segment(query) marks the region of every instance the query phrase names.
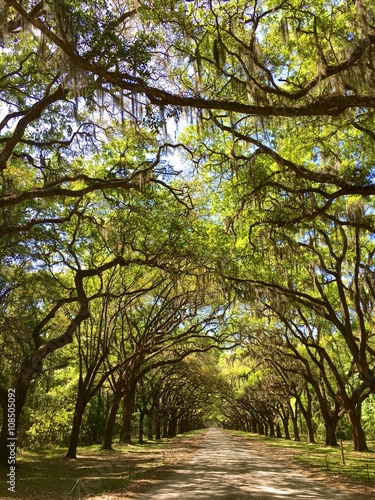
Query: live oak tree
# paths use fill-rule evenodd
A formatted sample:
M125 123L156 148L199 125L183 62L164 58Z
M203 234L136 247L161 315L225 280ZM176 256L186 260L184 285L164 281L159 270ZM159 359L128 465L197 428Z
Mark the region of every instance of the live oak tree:
M153 285L142 277L144 273L142 269L129 270L120 274L117 268L108 276L103 297L92 302L90 310L90 318L79 327L76 335L77 343L77 354L79 370L77 393L68 449L66 458L76 458L77 449L82 421L86 409L89 403L97 395L111 375L119 369L123 362L120 356L115 362L108 362L111 356L112 346L115 342L119 331L118 318L120 308L130 307L133 299L140 295L145 294Z
M373 196L374 124L374 8L370 0L333 2L267 1L197 1L166 4L160 0L111 4L100 1L82 5L74 0L47 3L10 0L1 5L1 88L0 159L1 190L0 259L9 272L1 274L4 373L0 395L5 409L7 385L17 384L17 413L21 412L30 383L50 354L71 342L78 327L85 328L93 301L101 299L106 274L116 269L144 265L176 275L187 269L202 281L216 274L225 307L239 294L255 305L258 291L271 293L328 321L335 332L339 332L354 360L353 371L374 392L373 299ZM166 193L189 212L193 204L182 183L170 183L175 173L165 158L176 149L184 151L183 163L192 162L207 185L201 193L207 199L196 221L184 224L159 201ZM175 143L168 136L172 120L194 123ZM21 332L27 340L25 351L18 340ZM129 217L138 211L151 217ZM199 261L195 271L189 267L192 260ZM17 313L20 309L27 311L23 321ZM143 225L146 236L138 238ZM3 424L2 447L6 436Z
M145 264L150 267L157 267L157 252L151 250L151 255L145 255L146 248L132 249L133 240L129 242L129 247L125 249L127 242L121 235L126 229L116 232L115 221L110 222L111 212L122 204L129 215L132 211L131 205L126 206L121 193L113 189L111 204L107 195L107 205L103 205L103 199L98 196L90 198L90 206L58 228L53 225L32 234L28 240L15 245L8 256L3 255L3 262L9 261L9 267L23 266L23 279L31 285L35 275L40 277L43 288L35 288L34 293L43 290L48 283L49 288L46 293L34 298L35 306L29 303L25 305L32 308L33 316L27 326L28 351L22 354L18 367L5 387L15 386L17 394L17 422L23 408L30 383L42 370L43 362L52 352L65 346L73 341L75 331L89 316L89 302L105 294L101 277L107 271L132 265ZM12 294L11 300L16 300L16 295L23 284L21 280L12 284L4 275L4 298ZM15 313L12 306L4 311L6 321ZM6 424L2 431L2 444L6 446ZM60 316L64 319L56 326L55 319ZM6 462L6 447L2 452L2 456ZM174 191L172 197L173 201L178 191ZM141 187L137 183L136 190Z
M227 255L216 268L239 301L246 302L255 315L263 315L270 311L276 311L290 333L296 337L296 342L307 346L311 360L324 375L320 361L327 364L339 386L338 392L327 385L335 406L336 424L342 411L346 411L351 421L356 449L367 449L366 443L360 423L361 405L373 389L372 381L373 351L372 333L373 325L372 314L373 296L371 263L373 252L373 209L371 200L348 196L318 218L312 224L300 219L299 224L278 217L285 204L284 194L275 190L257 198L248 197L245 205L242 197L248 186L247 177L239 170L231 169L224 160L228 143L217 141L216 146L202 162L212 169L211 182L215 183L218 175L221 180L217 184L218 191L210 195L210 202L216 213L215 220L226 228L220 232L226 244ZM344 370L336 365L342 362L335 353L329 354L319 340L322 330L316 324L325 325L326 335L333 340L338 336L350 361ZM267 324L258 329L251 323L252 337L268 348L267 338L262 336L261 330L267 330ZM334 425L327 440L329 444L336 444ZM285 311L295 311L299 319L285 314ZM332 420L329 409L326 421ZM324 396L321 405L328 399Z
M86 293L84 281L100 274L118 265L131 264L121 259L113 259L97 268L75 270L74 279L74 287L72 291L78 295L71 297L62 297L46 309L44 313L34 320L33 326L30 337L30 351L23 354L13 376L13 384L16 390L16 422L17 426L25 402L28 389L33 378L41 372L44 361L48 355L72 342L75 331L89 316L89 302L96 296L101 296L101 284L91 296ZM66 304L73 304L73 308L64 320L58 327L53 323L55 318ZM7 426L3 425L1 436L1 457L7 462L6 458L7 450ZM53 324L53 331L51 335L46 334Z
M288 194L308 195L318 199L318 211L338 197L347 194L372 194L373 189L370 173L371 146L373 139L371 117L374 101L371 82L374 75L371 59L374 44L372 3L365 0L353 4L348 2L327 5L317 1L307 7L304 3L276 2L241 3L193 1L166 6L158 1L142 2L136 5L124 2L115 7L91 2L84 11L74 2L57 3L48 7L41 3L34 7L11 0L4 15L4 33L9 37L22 26L33 26L32 33L42 47L52 55L56 65L54 88L67 77L72 88L80 87L82 98L99 90L112 102L120 103L124 111L138 117L148 113L151 121L160 110L178 115L181 108L194 109L206 127L229 130L237 147L234 157L241 156L241 142L248 146L243 158L252 164L255 173L264 160L273 162L278 169L270 178L262 180L260 186L285 187ZM340 144L340 136L357 138L366 146L358 163L358 156L345 159L345 146L337 152L325 143L327 137ZM284 144L301 138L302 130L304 135L301 146L305 154L297 161L292 151L285 151ZM13 134L8 140L9 153L17 137ZM18 129L18 135L22 133L26 117ZM42 112L48 103L40 104ZM317 183L311 187L305 183Z
M354 207L346 206L346 212L330 217L327 213L326 220L305 228L301 225L298 233L287 227L281 228L264 224L264 228L251 231L249 238L242 238L243 228L239 223L232 227L236 237L238 252L234 252L234 260L227 267L232 270L227 276L240 300L247 302L254 315L267 315L267 311L275 314L282 326L280 333L284 337L284 328L296 341L290 341L280 358L273 349L274 341L268 342L266 336L250 322L250 338L269 349L269 363L288 356L288 350L302 362L315 365L326 389L335 405L336 424L342 411L347 412L352 426L356 449L366 449L366 443L360 422L361 404L373 389L372 382L373 351L372 338L372 303L373 299L370 262L372 257L372 243L371 232L359 227L361 221L366 225L366 218L357 213L355 221L351 211ZM319 393L321 382L314 382L311 374L305 380L314 386L315 392ZM326 444L335 444L334 425ZM338 386L334 389L326 376L329 371ZM347 362L344 368L338 352L346 352ZM339 345L343 346L337 351L330 352L326 345ZM298 345L305 346L307 357L303 357ZM324 394L319 405L324 406L327 399ZM281 369L289 371L288 365L281 362ZM269 329L271 325L262 325L263 331ZM328 410L326 424L332 419ZM240 223L246 228L244 216Z
M204 352L214 348L219 348L229 341L225 326L223 322L223 313L222 308L208 302L201 302L202 291L198 288L176 290L173 283L164 282L155 295L150 294L145 300L133 305L132 311L124 311L124 327L128 334L129 352L132 365L130 370L126 368L123 376L124 390L123 422L120 438L121 442L129 442L131 438L130 432L131 418L134 411L135 392L138 381L146 374L159 366L166 366L177 363L190 354L196 352Z
M127 264L120 241L113 240L109 225L110 215L124 203L123 194L132 190L141 191L149 182L168 188L167 179L171 170L162 159L165 148L157 143L154 132L137 131L125 121L109 120L107 105L103 106L102 116L95 124L93 118L98 107L89 105L80 113L81 101L75 100L73 87L79 85L75 78L60 79L59 61L49 53L48 64L41 62L38 45L40 40L31 32L20 33L11 13L10 25L4 27L3 35L15 51L4 52L3 105L8 112L2 123L2 193L1 260L9 269L19 266L24 269L24 279L13 283L4 277L4 298L8 297L11 302L17 301L16 291L37 275L54 285L44 296L31 299L37 306L25 305L36 313L29 323L28 351L22 355L18 375L14 374L4 387L17 386L17 421L22 409L30 382L42 369L43 360L51 353L72 341L75 329L89 316L89 301L100 294L101 284L91 297L85 294L85 281L91 277L99 276L107 270ZM85 262L85 245L92 245L95 240L96 256L91 262ZM58 316L64 317L58 328L54 328L54 320ZM170 189L176 199L181 195L182 189ZM2 426L2 447L5 446L6 425ZM53 327L55 335L46 336L46 332ZM6 461L3 447L1 460ZM74 306L79 306L74 317ZM6 404L5 393L1 403ZM69 271L63 276L62 268ZM106 241L106 232L111 234ZM7 310L5 316L9 322Z
M54 101L65 104L63 92L70 92L76 105L67 104L73 111L87 102L99 107L101 95L103 108L112 106L138 120L144 116L153 125L165 113L179 114L181 108L194 109L207 130L225 131L233 138L232 158L234 163L253 173L250 193L268 189L282 190L294 207L288 207L288 219L315 216L325 210L339 197L349 194L372 194L371 167L373 135L371 112L373 105L371 56L374 42L372 4L366 1L325 5L317 1L307 7L303 3L261 2L254 5L244 1L235 5L230 2L188 2L167 6L154 2L146 2L135 5L124 2L115 9L100 3L90 4L84 12L78 3L67 2L46 7L43 3L29 6L11 0L4 10L4 40L21 44L35 43L18 73L11 70L7 75L9 81L20 73L30 71L26 63L41 52L50 54L51 64L45 67L47 91L36 106L14 104L4 123L18 122L15 133L5 136L4 161L8 161L15 146L27 129ZM42 161L38 162L27 152L20 152L40 169L49 173ZM348 155L348 146L354 141L360 141L363 148ZM39 146L60 145L56 138ZM32 26L31 31L19 33L23 26ZM81 129L78 123L74 128L75 139ZM85 134L93 141L94 133ZM32 144L38 153L38 142ZM272 166L264 171L264 164Z
M300 311L294 318L287 314L284 306L283 311L279 310L276 314L281 323L279 332L274 339L273 344L268 344L270 352L263 354L265 361L276 369L280 377L285 380L283 385L290 387L292 383L301 378L312 388L319 404L321 414L325 424L326 439L326 445L336 445L336 427L343 414L347 414L352 430L355 449L361 451L367 450L366 441L360 419L362 402L369 396L369 390L364 383L359 380L353 369L353 363L350 353L341 336L330 330L328 325L305 312ZM292 398L299 396L294 393Z

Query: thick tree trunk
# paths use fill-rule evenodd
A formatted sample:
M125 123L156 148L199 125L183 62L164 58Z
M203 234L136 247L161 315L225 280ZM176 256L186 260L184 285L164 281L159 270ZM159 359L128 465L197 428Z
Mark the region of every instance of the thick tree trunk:
M175 437L177 434L178 411L176 408L172 408L171 411L168 428L168 437Z
M275 437L275 427L274 422L272 417L271 415L268 419L269 431L270 437Z
M136 382L132 380L126 388L124 393L124 397L123 418L121 431L120 436L120 443L125 444L131 444L132 425L131 423L134 410L134 406L136 387Z
M368 451L365 433L362 426L360 410L358 413L358 407L357 409L351 410L347 412L352 431L353 437L354 446L354 450L359 452Z
M87 405L88 401L85 397L85 388L81 380L79 386L78 393L75 408L73 419L68 450L65 458L76 459L79 436L83 415Z
M111 450L113 441L113 433L117 415L119 407L123 394L121 390L117 390L119 391L115 393L113 401L108 414L102 440L102 444L101 448Z
M76 410L73 418L73 422L70 437L69 445L67 453L66 458L72 459L76 459L77 450L79 438L79 434L82 421L83 411L85 410L79 411Z
M260 419L257 423L257 433L261 435L264 435L265 433L263 422L260 421Z
M250 419L248 418L246 418L246 432L250 433L251 432L251 428Z
M148 436L148 440L153 440L153 409L151 409L148 411L147 418L147 422Z
M157 417L158 418L154 419L155 431L155 439L157 440L161 440L161 423L159 418Z
M122 444L131 444L132 442L131 436L132 434L132 427L131 422L133 413L133 409L127 404L123 411L123 419L122 426L120 434L120 438L119 442Z
M290 440L291 439L289 429L289 417L287 416L282 418L282 422L284 431L284 435L286 440Z
M144 420L146 412L143 408L140 412L139 424L138 441L139 444L143 444L144 442Z
M325 420L325 435L326 433L325 441L325 445L328 446L334 447L338 446L337 438L336 437L336 433L337 425L339 420L339 416L334 414L330 418L327 417L323 420Z
M277 421L275 428L276 426L276 436L277 438L281 438L283 437L281 431L280 423L278 422Z
M33 377L36 372L30 366L30 362L25 362L20 369L15 388L11 393L6 390L2 390L1 403L3 410L2 427L0 437L0 465L4 467L9 467L9 463L16 452L17 444L17 439L11 440L7 438L16 438L21 414L25 404L28 388ZM8 400L12 395L12 404L14 404L14 417L15 419L14 426L11 430L12 434L8 435L9 430L8 427ZM13 443L13 448L9 447L10 442Z
M294 441L301 441L298 426L298 418L293 416L292 418L293 430L294 437Z
M305 392L307 399L307 404L305 408L300 398L297 399L300 410L304 418L306 424L307 432L307 442L311 444L316 443L315 439L313 426L312 413L312 399L311 394L306 384Z
M308 413L305 414L302 410L302 413L304 417L306 425L307 433L307 442L311 444L313 444L316 442L314 432L313 426L312 415Z
M283 427L284 432L284 436L286 440L290 440L289 423L289 414L288 410L281 406L280 408L280 412L279 412L281 419Z
M325 430L325 445L334 447L338 445L336 435L336 431L337 425L340 419L340 414L341 406L338 401L334 401L333 409L326 396L324 386L312 377L308 379L309 383L313 388L318 399L321 412L321 414L324 420Z
M167 438L168 436L168 413L169 413L168 409L165 409L164 407L161 419L162 429L162 438Z
M297 409L296 407L294 411L291 405L289 403L289 411L292 422L294 438L295 441L299 441L301 440L300 437L298 425L298 419Z
M170 419L168 427L168 437L171 438L176 436L177 434L177 417L173 417L175 418Z

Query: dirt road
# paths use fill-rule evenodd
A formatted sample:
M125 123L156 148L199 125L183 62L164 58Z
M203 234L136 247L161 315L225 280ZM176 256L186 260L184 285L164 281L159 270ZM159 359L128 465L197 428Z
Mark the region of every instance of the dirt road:
M212 499L231 500L241 499L262 500L291 499L320 500L369 500L375 496L328 486L319 480L313 479L294 469L289 469L284 462L272 460L258 452L253 445L249 446L240 442L223 431L218 429L210 429L207 433L198 452L184 465L165 477L156 480L145 489L126 494L120 498L145 500L200 499L208 500Z

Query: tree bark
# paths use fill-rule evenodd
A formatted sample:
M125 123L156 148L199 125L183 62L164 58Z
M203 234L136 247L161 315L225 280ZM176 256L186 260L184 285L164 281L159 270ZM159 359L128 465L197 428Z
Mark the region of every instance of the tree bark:
M257 425L257 433L261 435L264 435L265 434L264 425L262 421L258 420Z
M86 388L84 383L80 378L77 397L73 419L68 450L65 458L76 459L79 436L83 415L87 405L89 399L86 398Z
M159 414L159 410L157 407L154 411L154 418L155 434L155 438L156 440L160 440L161 438L161 423Z
M267 420L268 422L270 437L275 437L275 427L272 414L270 415Z
M83 416L84 408L78 408L76 407L73 419L68 450L66 456L66 458L72 459L76 459L77 450L79 438L79 434Z
M251 433L256 434L257 432L257 422L255 418L255 417L252 416L250 420L250 423Z
M139 426L138 441L139 444L143 444L144 442L144 420L146 412L145 408L144 410L143 408L140 412Z
M103 435L101 448L110 450L112 449L113 435L114 428L119 407L123 394L122 390L119 390L114 394L114 398L108 414Z
M289 429L289 417L287 416L282 418L282 422L284 431L284 436L286 440L290 440L291 439Z
M14 394L15 400L15 410L14 415L15 419L14 436L9 437L17 437L18 428L21 414L24 407L29 386L32 379L36 372L33 368L30 360L27 360L22 364L16 381ZM0 436L0 464L3 466L9 466L8 462L10 450L8 446L8 391L2 391L1 404L3 408L2 430ZM17 449L17 442L15 438L15 446Z
M168 436L168 419L169 409L163 407L161 419L162 433L162 438L167 438Z
M279 412L283 427L284 432L284 436L286 440L290 440L289 423L289 412L281 405L279 409Z
M168 437L175 437L177 433L178 412L179 411L175 408L172 408L171 411L168 428Z
M276 426L276 437L281 439L283 437L281 431L280 423L278 422L277 421L275 428Z
M301 441L299 432L298 423L297 404L294 412L291 404L288 403L290 417L291 417L293 429L294 439L296 441Z
M338 445L336 434L337 425L339 421L339 416L334 414L330 417L328 417L324 418L325 426L325 444L326 446L337 447Z
M354 447L354 451L362 452L365 451L369 451L367 444L366 439L365 433L362 426L361 417L361 413L360 408L358 411L358 405L356 408L347 412L349 421L351 426L353 437Z
M136 389L136 380L130 380L124 392L124 396L123 417L122 426L120 436L120 443L125 444L131 444L132 442L131 438L132 430L132 418L134 410L134 406Z
M312 397L306 383L305 392L307 399L307 405L305 409L300 397L296 398L301 412L304 418L306 424L307 432L307 442L313 445L316 441L315 440L313 425L312 416Z
M148 440L153 440L153 410L152 408L148 411L147 418L147 422L148 436Z

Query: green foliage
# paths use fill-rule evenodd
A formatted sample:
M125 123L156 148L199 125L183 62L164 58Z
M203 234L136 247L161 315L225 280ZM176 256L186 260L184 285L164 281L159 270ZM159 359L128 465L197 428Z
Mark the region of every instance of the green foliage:
M85 3L71 0L47 3L13 2L1 9L0 97L3 116L0 125L0 300L0 386L4 408L4 390L17 385L26 401L19 428L25 447L66 442L72 416L75 392L79 387L87 399L80 437L86 442L99 442L116 386L125 372L139 379L137 404L148 411L159 390L163 401L186 407L189 423L214 419L238 426L258 424L270 427L288 420L285 430L296 429L296 413L309 410L314 430L351 411L359 415L367 437L373 435L374 347L374 165L374 8L372 2L289 1L167 2L151 0L113 4L100 0ZM220 357L204 354L216 345L228 351ZM178 173L171 158L178 151L182 172ZM157 371L164 364L173 371Z
M364 402L362 406L362 419L364 428L367 436L372 440L374 439L375 431L375 416L374 418L375 412L374 413L375 405L374 396L372 393Z
M32 449L48 446L61 446L66 444L69 435L74 408L76 385L78 375L73 367L57 369L51 364L50 371L45 372L44 376L40 377L30 396L28 411L25 413L21 430L22 441L20 444L23 448ZM71 362L71 359L65 360L61 359L62 363Z

